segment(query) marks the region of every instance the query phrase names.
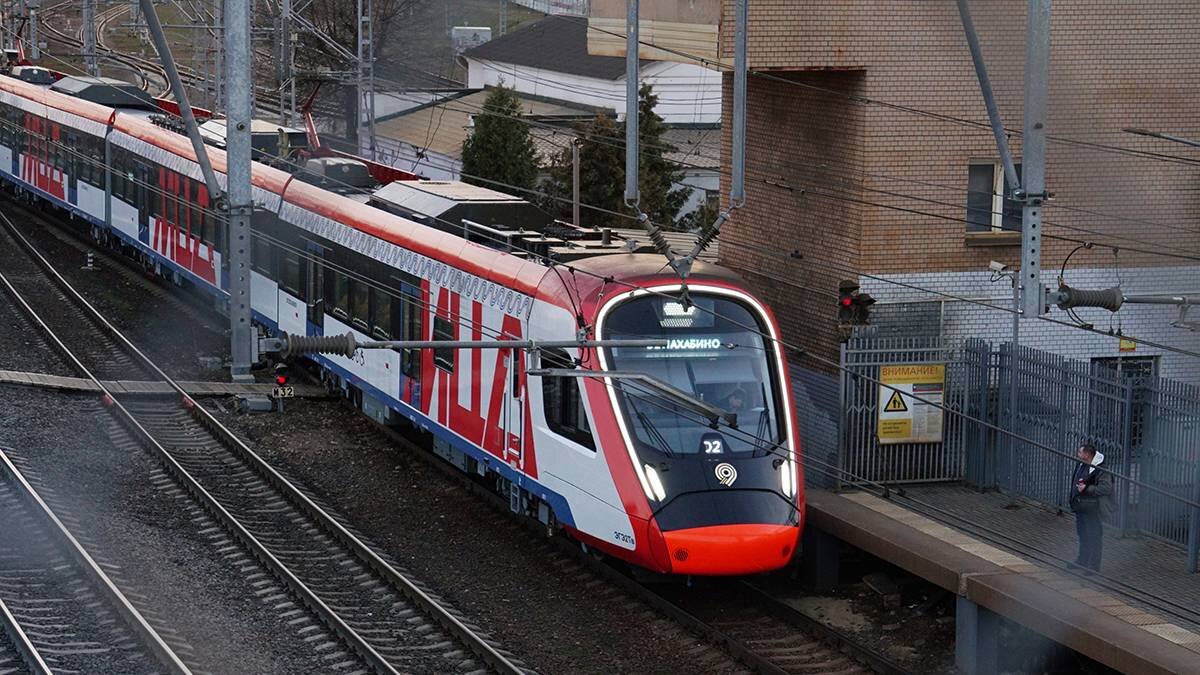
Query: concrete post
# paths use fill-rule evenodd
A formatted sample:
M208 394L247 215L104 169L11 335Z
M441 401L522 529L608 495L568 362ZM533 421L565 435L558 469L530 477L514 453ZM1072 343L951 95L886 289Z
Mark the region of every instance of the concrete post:
M958 671L964 675L991 675L998 672L998 658L999 616L987 609L962 596L958 596L956 606L956 627L955 660Z

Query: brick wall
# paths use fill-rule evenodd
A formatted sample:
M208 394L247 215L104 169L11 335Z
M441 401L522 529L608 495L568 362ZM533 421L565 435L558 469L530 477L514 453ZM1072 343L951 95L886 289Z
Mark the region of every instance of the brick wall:
M1019 264L1019 246L967 246L965 232L968 163L997 156L955 4L920 0L846 0L836 3L757 0L751 3L750 58L752 69L785 78L787 82L750 77L746 204L723 237L722 259L760 286L783 318L790 337L831 355L836 336L832 295L849 267L891 278L933 279L928 274L986 275L988 260ZM1145 156L1149 152L1200 159L1194 149L1122 133L1122 127L1142 127L1200 139L1194 92L1200 89L1200 3L1186 1L1058 0L1053 9L1049 133L1060 140L1049 144L1046 186L1057 196L1045 209L1044 283L1050 285L1063 258L1083 240L1100 244L1073 256L1070 266L1111 275L1117 246L1120 266L1141 269L1146 285L1157 292L1178 291L1200 260L1200 164ZM1000 109L1016 156L1021 154L1025 3L1020 0L977 0L971 4ZM803 249L807 258L792 262L723 245L729 239L780 250ZM1128 308L1120 314L1143 332L1157 331L1158 315ZM846 97L843 93L976 122L965 124ZM731 57L732 0L725 1L722 50ZM904 289L887 283L869 291L883 302L902 297ZM1006 330L1007 314L979 320ZM1117 145L1130 151L1114 153L1091 144ZM726 81L725 121L731 108L730 85ZM1187 337L1171 333L1165 342Z
M1120 352L1117 331L1128 337L1200 353L1200 333L1170 326L1180 314L1177 307L1157 305L1127 305L1116 315L1100 309L1081 309L1076 313L1100 332L1114 331L1114 335L1098 334L1040 319L1021 319L1020 344L1082 360L1100 357L1133 356L1158 356L1161 376L1194 383L1200 381L1200 359L1141 343L1131 352ZM881 276L885 279L863 279L863 289L909 312L921 307L926 334L937 334L954 341L976 336L996 343L1012 341L1012 313L897 286L887 281L894 281L1004 308L1012 307L1011 288L1006 278L992 283L990 272L927 272ZM1180 291L1200 291L1200 266L1121 268L1119 281L1128 295L1156 293L1164 283ZM1100 268L1073 268L1066 273L1066 281L1073 286L1105 288L1118 284L1114 268ZM877 305L874 314L879 329L886 330L893 305ZM1063 312L1052 312L1046 318L1069 321ZM1200 322L1200 315L1188 318Z
M810 157L821 156L820 162L839 167L862 167L863 109L846 101L829 101L802 86L786 86L755 79L748 82L748 98L746 204L724 227L719 250L722 262L738 270L774 308L787 336L807 346L816 343L825 351L836 350L838 335L832 322L811 323L797 307L835 307L837 281L859 266L861 208L854 200L815 199L806 185L820 168ZM787 73L789 80L800 84L856 91L861 86L862 72ZM723 125L724 154L728 156L731 140L729 124ZM857 186L839 186L839 194L857 195ZM722 174L722 195L728 195L729 174ZM731 93L731 81L726 77L726 98Z

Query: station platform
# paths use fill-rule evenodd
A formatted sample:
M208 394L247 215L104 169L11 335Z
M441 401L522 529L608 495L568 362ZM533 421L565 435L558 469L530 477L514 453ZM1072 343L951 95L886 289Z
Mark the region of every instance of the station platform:
M835 538L889 562L958 596L956 658L961 673L997 673L998 651L996 617L1008 619L1111 668L1130 673L1200 673L1200 576L1185 573L1184 552L1160 542L1133 538L1120 539L1106 531L1102 575L1085 577L1053 564L1054 559L1073 560L1077 545L1073 515L1062 515L1028 503L1010 509L1007 496L950 485L904 486L904 498L886 499L864 491L836 492L810 489L807 493L808 516L805 555L816 576L837 572ZM946 525L956 515L969 517L972 526L988 528L987 539L1011 537L1020 543L1007 551L966 530ZM925 504L937 509L937 520L914 509L928 511Z
M0 384L9 384L47 388L65 391L100 391L95 383L89 379L28 372L0 370ZM271 396L275 384L251 384L212 382L180 382L179 384L189 395L197 397L239 395ZM114 394L169 395L177 392L165 382L125 380L101 381L106 389ZM321 386L296 384L291 386L296 397L319 398L328 396L328 392Z

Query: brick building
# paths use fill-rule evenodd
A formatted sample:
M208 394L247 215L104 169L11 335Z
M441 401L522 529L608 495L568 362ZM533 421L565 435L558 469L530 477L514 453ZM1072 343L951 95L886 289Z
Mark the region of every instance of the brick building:
M989 260L1018 266L1020 208L1004 202L1002 173L955 3L950 0L845 0L836 3L754 0L750 5L747 153L747 205L728 223L722 236L721 259L751 280L773 304L789 338L831 359L837 355L836 292L839 279L855 279L879 301L872 315L878 332L1008 339L1011 314L947 299L909 287L928 288L1010 308L1012 295L1007 281L990 282ZM1067 255L1083 240L1097 245L1072 254L1065 273L1068 284L1096 288L1120 284L1127 294L1200 294L1200 150L1131 135L1121 129L1135 126L1200 139L1200 4L1183 0L1058 0L1053 9L1047 188L1057 196L1045 209L1043 285L1052 286ZM1018 163L1021 155L1025 1L977 0L971 5L1003 119ZM1118 339L1027 318L1022 322L1022 343L1080 358L1132 357L1165 376L1200 382L1200 360L1139 344L1134 352L1118 352ZM1079 315L1100 330L1117 329L1143 339L1200 352L1200 334L1172 326L1176 307L1127 306L1114 316L1102 310L1081 310ZM721 52L732 58L733 1L723 0ZM726 74L724 92L725 166L729 165L732 76ZM1066 321L1065 313L1053 308L1048 317Z

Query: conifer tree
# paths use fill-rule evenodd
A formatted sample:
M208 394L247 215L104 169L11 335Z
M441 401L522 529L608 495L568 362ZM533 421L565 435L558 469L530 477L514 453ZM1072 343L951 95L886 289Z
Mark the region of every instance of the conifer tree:
M665 155L676 150L662 139L666 128L661 118L654 111L657 100L649 85L642 85L639 95L639 172L640 208L656 223L669 228L676 228L675 216L687 199L687 191L677 187L683 174ZM635 212L624 204L625 129L610 116L599 114L585 123L578 123L573 127L580 140L580 199L583 204L630 215ZM570 148L566 147L554 158L549 170L549 179L542 188L547 194L542 206L562 219L570 219L572 188L572 160ZM582 226L629 226L628 219L584 207L581 211Z
M539 172L538 157L526 123L520 119L521 113L520 101L511 88L495 87L485 100L482 112L474 116L474 132L463 142L462 163L462 181L526 197L518 191L503 186L510 185L519 188L533 188Z

